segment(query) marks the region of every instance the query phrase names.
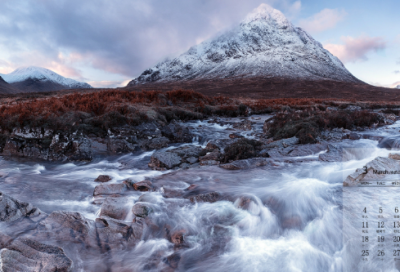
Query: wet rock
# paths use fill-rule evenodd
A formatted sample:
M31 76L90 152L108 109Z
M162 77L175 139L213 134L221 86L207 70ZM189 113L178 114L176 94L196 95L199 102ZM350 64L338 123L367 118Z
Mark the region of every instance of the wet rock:
M110 138L107 143L107 150L110 152L117 154L132 152L139 150L139 149L138 145L130 143L125 139L120 139Z
M143 203L137 203L133 206L132 210L133 214L139 217L145 218L146 217L151 213L153 212L152 208L149 206Z
M58 241L69 241L73 242L78 243L90 244L89 239L90 221L83 217L80 213L76 212L56 211L51 213L47 218L40 222L37 230L36 237L43 239L54 239Z
M65 254L62 248L37 242L38 241L23 238L19 238L14 240L8 245L0 251L1 265L1 271L26 272L55 272L53 271L64 272L72 271L72 262Z
M252 122L250 120L246 120L244 121L239 123L235 123L233 126L233 128L241 130L248 131L252 129Z
M329 144L328 144L327 148L327 152L319 155L319 159L320 161L331 162L337 162L342 160L343 158L343 149L335 145Z
M357 140L361 139L361 135L357 133L352 132L348 135L348 139L353 140Z
M186 127L184 127L175 122L171 122L169 125L165 126L161 129L162 133L162 135L168 138L171 142L180 143L188 143L192 142L194 135L190 133L189 129Z
M227 170L239 170L250 169L271 164L271 160L270 159L262 158L253 158L245 160L240 160L225 164L220 164L219 167L220 167Z
M213 203L221 199L221 195L217 192L211 192L209 193L201 194L189 197L189 199L192 203L199 202L206 202Z
M213 140L211 141L207 144L205 149L208 151L212 151L216 149L221 150L219 151L223 153L225 148L229 145L230 145L236 142L239 139L216 139L218 140Z
M388 149L400 149L400 137L398 136L393 136L391 137L387 137L382 140L378 145L378 147Z
M160 138L162 135L162 133L159 127L155 122L150 122L152 123L144 123L135 127L134 128L137 133L137 137L141 139L145 139Z
M205 151L199 146L185 146L181 147L169 150L167 152L175 153L176 154L183 159L187 160L185 159L192 157L198 157L205 154Z
M183 244L184 242L184 235L188 232L185 230L178 230L171 233L170 238L171 242L176 246L179 246Z
M146 180L139 182L135 183L134 182L132 186L134 190L139 191L154 191L154 187L151 181L147 180Z
M180 261L181 257L179 253L174 253L170 255L163 260L168 266L174 269L177 269Z
M339 128L335 128L331 130L325 130L321 132L320 137L321 139L329 141L340 142L343 137L344 133L346 133L347 132L343 130L345 129Z
M221 158L221 153L218 151L208 152L205 156L201 156L199 159L200 163L200 165L214 165L218 164L222 157Z
M182 163L181 159L177 154L170 152L156 152L151 156L151 160L148 166L153 169L160 170L167 169L171 169L181 164Z
M234 139L240 138L244 138L245 137L237 133L233 133L229 135L229 138Z
M396 160L400 160L400 154L394 154L390 153L389 156L389 158Z
M254 197L252 196L240 196L234 203L235 207L245 210L249 210L252 203L255 205L256 201Z
M125 248L127 245L132 246L141 238L143 230L143 226L135 223L130 224L122 221L109 218L97 218L95 221L97 241L97 245L103 253L108 251L114 248ZM135 229L132 228L133 225Z
M272 142L271 143L266 145L266 148L284 148L295 145L299 143L299 139L297 137L294 137L290 138L279 140Z
M116 219L121 220L125 219L129 211L129 204L125 198L117 197L118 198L112 197L107 197L103 203L101 207L100 214L100 216L105 216Z
M100 182L107 182L111 180L112 178L110 176L106 175L100 175L93 181Z
M148 150L159 149L167 147L169 145L170 141L168 138L164 137L159 137L161 138L155 138L148 140L144 140L140 143L140 147L144 150Z
M261 149L262 143L258 141L252 139L242 138L229 145L224 149L224 153L223 157L220 161L227 162L228 162L236 160L246 159L257 156L258 153Z
M126 184L122 183L120 184L104 184L98 185L95 187L93 195L96 196L103 195L122 194L128 190L128 188Z
M400 162L395 159L382 157L378 157L370 162L366 164L365 168L360 168L356 170L353 174L349 175L343 183L344 186L354 186L364 181L375 181L384 179L386 176L397 177L400 175Z
M6 222L10 222L14 221L23 217L28 217L33 218L44 214L43 212L29 203L19 201L15 199L0 192L0 221Z
M187 162L191 164L193 164L199 162L199 159L195 157L190 157L186 159Z
M292 148L291 150L288 148L285 148L285 150L290 150L290 151L291 152L284 152L289 156L294 157L303 156L307 156L314 155L321 152L325 150L327 150L328 144L326 143L323 143L319 144L311 144L299 145Z
M282 228L287 229L301 229L303 224L302 221L302 219L298 216L292 216L288 218L284 218L281 223Z

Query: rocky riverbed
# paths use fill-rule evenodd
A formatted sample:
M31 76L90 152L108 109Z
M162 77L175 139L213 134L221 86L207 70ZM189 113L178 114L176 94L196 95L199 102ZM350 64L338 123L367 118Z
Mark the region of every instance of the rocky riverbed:
M368 127L354 127L350 130L339 127L321 130L310 138L292 137L277 139L270 134L274 115L256 115L235 118L219 117L203 120L180 122L175 121L161 126L156 122L144 123L136 127L115 129L104 139L73 135L66 140L54 135L48 149L39 148L36 141L47 131L15 131L14 136L7 141L0 159L0 247L2 271L345 271L343 256L347 253L343 241L342 188L362 179L357 169L367 164L372 170L381 165L398 169L399 157L394 149L399 148L399 124L397 115L380 113L380 121ZM314 139L311 143L301 143L305 140Z

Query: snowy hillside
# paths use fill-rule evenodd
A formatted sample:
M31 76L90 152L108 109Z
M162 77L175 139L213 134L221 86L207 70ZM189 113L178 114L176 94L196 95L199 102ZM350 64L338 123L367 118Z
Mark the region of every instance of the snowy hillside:
M250 14L235 28L215 38L203 42L193 47L175 59L164 61L151 68L144 71L141 75L130 82L127 86L151 82L169 82L181 80L252 77L258 76L267 77L282 77L287 78L321 80L326 79L350 82L360 82L344 66L339 59L323 48L321 44L300 28L294 27L281 12L263 3Z
M1 77L7 82L11 84L12 83L22 82L29 79L37 80L45 82L48 81L56 83L62 85L68 89L81 88L92 88L89 84L83 82L79 82L72 79L66 78L50 70L44 68L31 66L29 67L25 67L19 68L9 74L0 74Z

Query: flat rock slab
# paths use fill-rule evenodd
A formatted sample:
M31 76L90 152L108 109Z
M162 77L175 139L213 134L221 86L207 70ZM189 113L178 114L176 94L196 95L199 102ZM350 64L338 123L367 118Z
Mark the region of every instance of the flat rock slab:
M284 148L295 145L299 143L299 139L297 137L293 137L291 138L283 139L272 142L266 145L267 148Z
M103 203L101 207L100 216L105 216L116 219L121 220L125 219L128 213L130 208L127 204L128 204L126 199L121 197L116 197L118 198L112 197L107 197L105 201Z
M344 186L354 186L358 185L361 181L373 181L382 180L388 177L392 179L398 179L400 175L400 161L395 159L383 157L378 157L370 162L366 164L366 168L360 168L356 170L353 174L349 175L343 183Z
M159 170L164 169L171 169L181 164L182 163L181 159L182 158L175 153L169 152L155 152L152 156L149 165L150 168Z
M15 240L0 251L1 265L1 271L8 272L62 272L72 271L72 262L65 254L62 248L41 243L34 240L20 238Z
M102 184L95 187L93 195L95 196L102 195L103 195L122 194L128 190L127 185L123 183L119 184Z

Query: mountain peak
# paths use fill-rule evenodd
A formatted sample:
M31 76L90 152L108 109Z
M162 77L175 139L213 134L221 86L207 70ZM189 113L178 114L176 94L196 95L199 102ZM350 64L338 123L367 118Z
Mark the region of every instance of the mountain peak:
M50 85L53 87L49 88L53 90L60 89L91 88L89 84L82 82L77 81L69 78L66 78L48 69L42 67L32 66L27 66L23 67L20 67L8 74L0 74L7 83L14 84L19 84L26 81L33 81L38 83ZM30 82L28 85L32 85Z
M246 17L242 22L242 24L247 24L255 22L260 21L274 22L277 25L282 26L286 26L290 25L290 23L284 15L283 13L278 10L273 8L267 4L263 3L246 16Z
M263 3L246 17L240 24L226 32L212 39L203 42L192 47L186 52L176 58L160 62L155 66L146 70L139 76L130 82L127 86L156 82L172 82L205 79L253 78L257 77L270 78L274 77L292 79L323 80L330 80L350 82L360 82L344 66L337 57L333 55L301 28L294 27L281 12Z

